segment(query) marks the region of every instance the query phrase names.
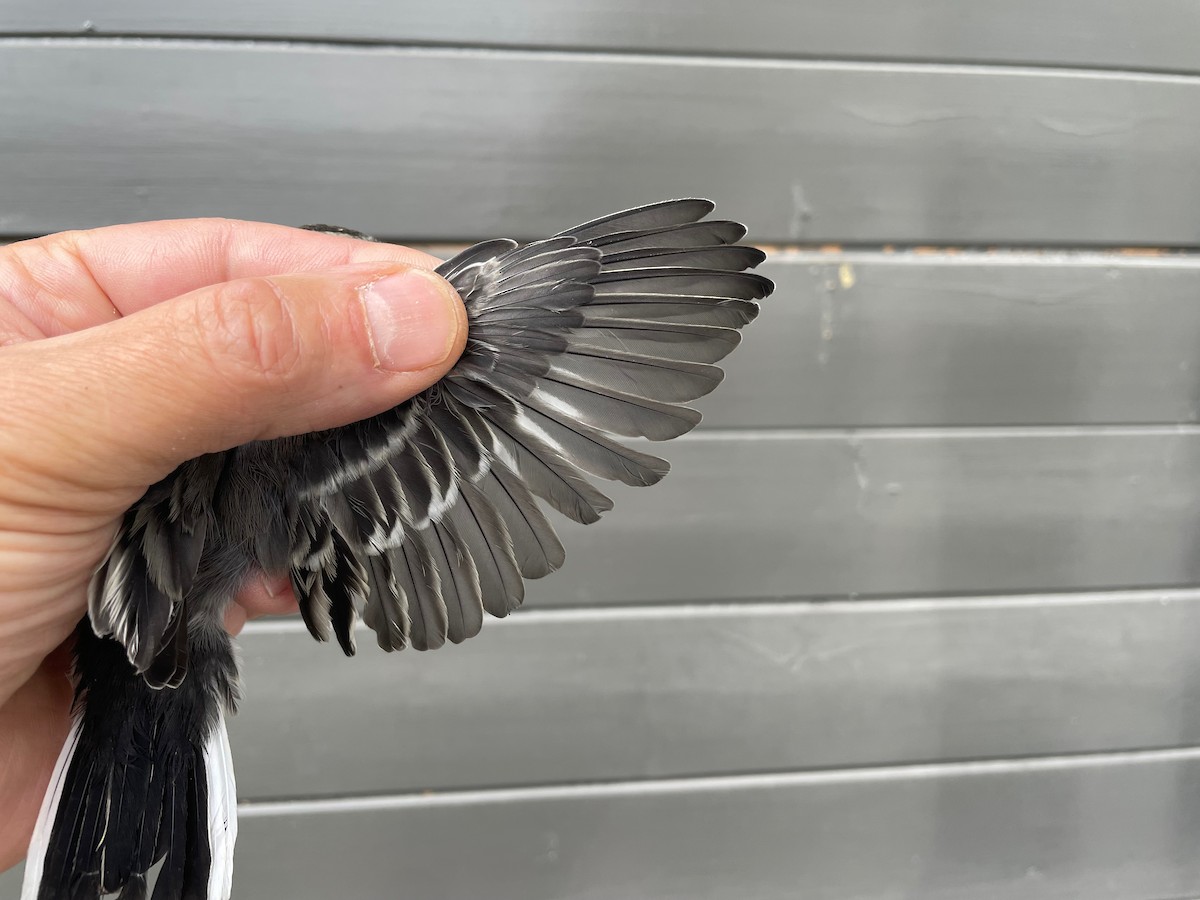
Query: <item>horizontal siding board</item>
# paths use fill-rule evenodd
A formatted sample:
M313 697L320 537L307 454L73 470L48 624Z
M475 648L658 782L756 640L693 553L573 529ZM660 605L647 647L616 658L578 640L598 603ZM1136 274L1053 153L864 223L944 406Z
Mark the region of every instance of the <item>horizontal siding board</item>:
M1200 744L1200 593L1154 595L773 606L522 616L485 625L484 633L461 647L433 653L383 654L364 634L359 657L348 661L333 647L316 645L299 625L250 629L241 640L246 698L231 728L242 799L352 795L855 766L992 757L1050 755Z
M608 210L666 196L701 194L719 201L724 214L748 219L755 240L1191 244L1200 242L1200 171L1193 154L1200 137L1200 79L911 65L750 62L507 52L160 42L9 40L0 54L0 181L7 185L0 232L26 234L163 216L224 215L286 222L335 221L387 236L452 240L501 235L539 236Z
M835 428L1165 424L1196 424L1200 417L1200 256L1144 257L1092 252L1058 254L829 251L774 252L758 271L776 281L776 293L764 303L760 320L743 331L742 348L720 363L728 375L715 392L693 404L704 413L701 429Z
M742 348L724 363L729 376L719 390L699 403L707 427L828 427L1166 423L1196 421L1200 407L1200 257L1140 258L1114 254L785 252L773 255L759 270L778 283L758 322L745 331Z
M1159 758L1049 764L1022 764L789 779L767 779L742 788L736 780L709 785L646 787L590 793L585 789L546 796L489 799L485 793L457 802L420 801L395 808L287 811L287 806L243 819L242 850L235 876L239 889L257 898L381 898L400 888L416 897L552 900L645 897L687 899L917 897L953 900L1037 900L1041 898L1162 898L1193 894L1200 886L1200 862L1194 849L1200 834L1200 761L1193 751Z
M658 0L650 4L624 0L585 0L565 6L553 0L526 0L490 5L468 0L444 0L434 3L347 0L334 7L318 2L216 0L205 4L165 4L151 0L8 0L0 11L0 31L254 36L400 42L416 41L759 55L962 60L1162 69L1200 69L1200 52L1191 38L1200 28L1200 11L1188 0L1146 0L1137 4L1087 2L1083 0L1016 0L1003 4L963 4L954 0L760 0L743 6L710 0Z
M561 525L568 560L563 570L530 586L531 606L804 597L994 593L1200 584L1200 559L1194 551L1200 536L1200 432L1188 429L1148 429L896 431L848 433L718 432L683 439L662 450L674 465L670 476L651 490L606 486L617 506L596 526Z
M758 900L923 897L944 900L1154 900L1195 895L1200 886L1200 860L1194 850L1200 834L1200 751L1189 751L1087 760L1051 760L788 776L377 799L242 808L235 894L262 900L375 900L384 897L598 900L653 897L657 900ZM0 896L17 897L18 871L0 877Z

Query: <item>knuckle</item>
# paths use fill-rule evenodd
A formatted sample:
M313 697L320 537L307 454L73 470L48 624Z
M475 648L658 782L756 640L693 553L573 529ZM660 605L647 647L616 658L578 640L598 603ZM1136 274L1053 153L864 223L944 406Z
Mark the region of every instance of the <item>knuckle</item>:
M204 294L195 305L196 327L201 343L217 370L224 373L236 384L289 382L298 374L304 361L301 336L288 301L273 282L264 278L252 278L223 284Z

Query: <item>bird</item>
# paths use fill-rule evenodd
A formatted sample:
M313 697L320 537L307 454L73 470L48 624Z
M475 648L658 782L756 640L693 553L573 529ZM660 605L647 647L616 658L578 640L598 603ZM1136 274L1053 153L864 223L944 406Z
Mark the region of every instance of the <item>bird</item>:
M591 478L649 487L667 475L669 463L622 438L668 441L693 429L702 416L687 403L711 392L724 377L716 363L733 350L775 285L752 270L766 255L740 242L747 230L735 221L707 218L716 208L709 200L686 197L617 212L528 244L500 238L476 244L436 267L462 298L469 322L465 350L449 372L431 388L392 409L340 428L255 442L188 460L154 485L126 512L88 587L88 612L75 631L73 721L43 801L27 860L21 900L229 900L237 824L236 789L225 717L234 714L241 693L232 640L223 627L225 610L246 580L261 573L289 579L307 629L317 641L336 641L346 655L354 655L360 618L384 651L433 649L477 635L486 615L505 617L522 605L526 581L546 576L564 565L565 551L543 506L578 523L593 524L613 505ZM306 228L374 241L371 236L339 226L312 225Z

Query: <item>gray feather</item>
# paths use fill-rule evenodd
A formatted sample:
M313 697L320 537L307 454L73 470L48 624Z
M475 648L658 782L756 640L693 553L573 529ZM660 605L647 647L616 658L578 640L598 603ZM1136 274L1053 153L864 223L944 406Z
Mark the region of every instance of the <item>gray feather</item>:
M459 476L453 459L453 455L443 435L436 429L431 427L428 417L423 417L420 426L412 439L412 447L419 452L426 461L433 476L437 492L433 505L428 512L428 519L435 522L441 520L448 508L457 502Z
M638 268L613 272L605 271L596 276L592 283L599 302L604 302L605 295L639 293L648 294L691 295L703 297L720 297L746 300L763 298L771 292L773 284L770 280L754 273L696 269L670 266L661 268Z
M447 519L447 524L459 539L465 552L475 562L483 608L491 615L502 617L519 607L524 597L524 583L514 554L513 541L499 511L477 485L467 482L460 485L461 501L452 508Z
M561 456L533 424L517 410L498 410L486 417L495 437L494 449L499 463L521 477L532 493L540 497L565 516L579 523L588 524L598 521L602 513L612 508L611 500L593 486L576 466Z
M475 561L454 534L440 523L435 523L418 535L424 540L438 573L441 596L447 615L446 635L452 643L458 643L477 634L482 626L483 610L480 581Z
M390 554L385 553L368 559L367 564L368 588L368 599L364 612L364 621L376 634L379 646L389 652L404 648L408 644L411 627L406 598L396 582Z
M417 528L423 528L428 524L430 513L440 492L429 464L420 450L410 443L392 457L387 464L392 467L405 494L410 515L408 523Z
M613 232L642 230L689 224L698 220L712 212L715 206L710 200L695 198L660 202L612 214L590 221L561 233L584 242Z
M641 249L663 249L696 247L736 243L746 235L746 228L739 223L726 220L709 220L657 228L615 232L598 236L585 241L588 245L602 249L605 255Z
M477 413L460 405L451 396L446 396L441 403L429 412L431 424L442 438L450 452L454 468L460 473L459 486L476 481L488 470L491 461L479 435L472 423Z
M387 532L383 545L384 549L398 546L404 532L405 522L411 521L412 516L404 490L394 468L390 465L384 464L369 475L379 499L384 516L384 522ZM371 547L376 552L381 552L379 548Z
M389 553L396 585L405 599L410 621L410 644L416 650L437 649L445 643L448 628L447 611L441 596L440 575L424 540L408 539Z
M742 246L719 245L693 248L664 248L636 249L619 252L605 252L602 260L605 273L642 269L649 265L657 265L675 267L694 267L735 272L758 266L767 255L757 248Z
M706 395L718 386L723 378L723 370L711 365L649 356L617 350L606 350L582 344L573 344L566 353L553 358L551 371L555 373L569 373L577 378L592 382L610 385L626 392L661 401L673 403L690 401Z
M528 317L532 314L541 314L576 309L591 303L595 293L590 284L571 282L539 282L535 284L514 288L498 298L498 302L479 310L473 321L481 323L501 322ZM563 327L570 319L559 317L554 320L559 327Z
M496 239L474 245L448 260L438 267L438 272L445 278L461 283L469 283L472 279L472 272L504 253L516 250L518 243L509 239Z
M503 466L498 466L478 483L479 490L490 502L503 522L512 540L513 554L522 577L529 579L542 578L561 567L565 559L565 551L557 535L524 482L517 473Z
M587 472L602 478L621 482L631 486L648 486L656 483L669 472L669 465L665 460L627 447L598 430L590 427L540 402L540 398L536 395L525 401L523 413L565 459Z
M666 323L690 324L738 329L754 320L760 310L755 302L735 299L671 295L612 294L604 297L603 302L591 303L586 312L588 323L599 323L606 319L652 321Z
M611 349L692 362L714 363L728 355L740 342L740 333L732 328L684 322L655 320L650 318L618 318L598 316L594 318L586 318L576 333L580 342L596 349Z
M565 236L544 239L532 242L510 252L505 253L497 261L497 277L502 277L504 273L525 270L539 266L549 259L557 256L560 250L579 246L579 242L574 238Z
M330 495L327 504L331 516L338 529L353 546L376 553L380 552L386 547L393 517L386 511L375 485L376 479L374 472L351 480L345 484L340 492ZM386 482L386 475L377 480Z
M652 400L565 373L553 372L540 381L534 396L584 424L628 437L645 437L655 441L667 440L682 435L699 423L701 415L693 409Z
M527 270L519 269L503 273L496 279L494 295L490 299L489 305L508 305L516 301L515 296L522 288L538 285L548 288L567 282L588 282L598 277L601 269L600 252L594 248L572 247L545 255L545 262Z

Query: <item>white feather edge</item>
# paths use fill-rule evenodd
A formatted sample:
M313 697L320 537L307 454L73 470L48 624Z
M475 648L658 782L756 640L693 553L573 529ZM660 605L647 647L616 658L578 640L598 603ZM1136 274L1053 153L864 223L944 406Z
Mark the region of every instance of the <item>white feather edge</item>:
M21 900L36 900L41 884L48 845L64 787L69 766L77 748L80 732L80 717L73 718L72 725L60 753L45 793L29 846L22 887Z
M232 754L224 715L221 714L205 748L205 765L208 789L208 807L211 862L208 890L208 900L229 900L232 892L233 861L237 832L237 799Z

